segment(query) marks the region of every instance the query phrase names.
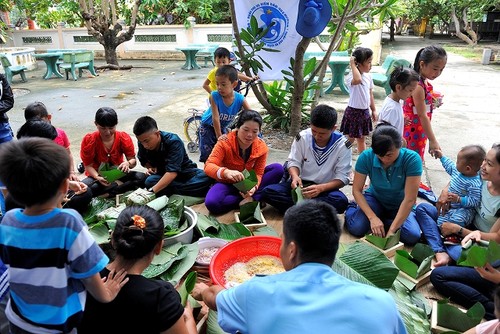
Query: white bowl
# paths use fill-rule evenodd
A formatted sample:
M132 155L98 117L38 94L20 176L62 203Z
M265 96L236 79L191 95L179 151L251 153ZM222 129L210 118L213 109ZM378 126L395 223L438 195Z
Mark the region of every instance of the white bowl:
M223 239L206 237L202 237L204 238L200 238L197 242L199 247L199 252L200 252L204 249L211 247L215 247L219 248L222 247L228 243L228 241ZM206 263L207 262L194 261L199 265L208 266L210 262Z
M184 206L184 213L188 222L189 226L186 230L174 236L164 238L164 246L171 245L180 242L183 244L188 244L192 243L193 236L194 232L194 228L197 223L197 214L192 208Z

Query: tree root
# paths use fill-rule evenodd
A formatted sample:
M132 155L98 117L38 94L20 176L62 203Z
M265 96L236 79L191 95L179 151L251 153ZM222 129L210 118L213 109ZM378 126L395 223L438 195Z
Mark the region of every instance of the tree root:
M99 66L98 66L93 67L97 70L107 70L105 69L112 70L128 70L133 68L133 66L131 65L125 65L121 66L113 64L105 64L107 65Z

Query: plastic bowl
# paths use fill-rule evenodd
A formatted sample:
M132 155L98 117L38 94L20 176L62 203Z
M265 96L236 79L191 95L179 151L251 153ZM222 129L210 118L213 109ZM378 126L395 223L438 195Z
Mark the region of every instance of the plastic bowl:
M237 262L247 262L256 256L269 255L280 257L280 253L281 239L273 236L251 236L235 240L225 245L215 254L210 263L209 270L210 277L213 283L218 285L225 286L226 282L224 276L227 269Z
M198 239L197 243L199 247L199 252L206 248L213 247L221 248L222 247L228 243L228 241L223 239L206 237L205 237ZM198 265L207 266L211 263L207 262L195 261Z
M194 227L196 226L198 217L195 211L192 208L184 206L184 213L188 222L189 226L187 229L176 235L170 237L164 238L164 246L171 245L180 242L183 244L188 244L192 243L193 236L194 232Z

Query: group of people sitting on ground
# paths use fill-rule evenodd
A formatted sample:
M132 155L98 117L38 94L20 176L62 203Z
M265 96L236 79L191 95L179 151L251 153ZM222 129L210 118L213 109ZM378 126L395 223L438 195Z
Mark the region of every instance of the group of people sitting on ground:
M129 209L119 217L112 239L118 258L111 263L90 236L80 215L63 207L83 212L93 196L111 196L142 187L160 196L176 194L205 198L206 207L212 214L223 214L251 201L267 203L284 213L283 241L280 253L287 273L256 280L227 291L220 287L199 286L194 295L219 311L219 321L230 331L268 332L278 324L284 328L301 328L300 317L289 317L289 311L317 320L306 324L326 331L325 324L341 323L342 314L324 314L325 310L358 302L371 311L363 313L365 321L350 321L361 328L367 324L381 332L405 333L402 323L390 295L368 287L362 288L335 275L331 269L339 241L340 230L337 214L345 212L345 228L356 237L371 233L384 237L401 230L401 240L410 247L419 241L422 234L436 254L436 263L430 279L440 292L467 307L478 301L485 307L487 320L495 318L493 291L500 282L500 260L481 268L446 266L460 256L461 246L443 238L451 235L468 240L500 240L500 144L494 144L488 152L476 145L466 146L458 154L456 166L444 156L433 134L430 138L430 154L440 159L451 177L449 188L443 190L435 207L427 203L414 206L421 181L423 156L420 140L416 145L406 136L406 121L396 127L388 116L373 130L371 147L365 150L364 137L376 113L368 73L371 67L371 54L366 50L358 50L351 62L350 86L367 84L354 91L341 126L346 133L337 132L337 112L331 106L319 105L312 110L310 127L296 135L286 162L267 164L268 147L260 136L262 117L250 108L234 90L238 75L231 65L223 65L215 71L216 92L211 93L210 104L200 129L200 146L205 164L203 171L188 157L182 141L176 134L159 130L156 121L147 115L137 119L133 128L138 148L137 154L130 134L115 130L119 120L114 109L103 107L96 112L95 123L97 130L83 137L80 153L86 176L81 182L76 176L66 133L50 125L50 116L41 102L29 105L25 112L27 122L18 132L19 140L0 145L0 179L7 189L7 211L0 226L1 259L9 266L11 292L6 311L12 333L37 332L74 332L79 325L82 332L96 332L95 319L111 312L138 307L145 311L163 309L150 319L151 332L196 333L190 307L184 310L170 285L142 279L140 275L163 246L156 215L138 207ZM435 79L447 62L440 49L426 48L417 54L419 81L415 84L415 74L399 68L391 78L392 100L404 97L412 90L412 113L428 136L431 132L429 111L433 108L432 88L426 79ZM252 313L267 314L276 309L266 294L270 286L286 300L291 295L303 295L301 302L325 300L322 310L311 308L309 313L300 313L301 305L283 304L288 320L277 314L271 323L252 321ZM354 168L353 202L340 190L350 183L353 139L357 139L360 154ZM258 184L244 194L231 185L244 179L243 170L255 170ZM338 297L322 298L326 287L352 291L347 299ZM109 182L100 172L109 167L117 168L125 175L117 181ZM295 204L292 194L299 187L305 203ZM317 278L319 290L303 286L311 277ZM91 311L84 313L86 290ZM235 131L223 130L235 119ZM134 170L139 160L145 172ZM32 242L46 235L44 244ZM40 305L51 312L36 312ZM124 332L133 325L124 322ZM59 255L53 258L55 244ZM42 264L44 255L51 260ZM35 281L29 277L46 277ZM135 305L139 299L145 304Z

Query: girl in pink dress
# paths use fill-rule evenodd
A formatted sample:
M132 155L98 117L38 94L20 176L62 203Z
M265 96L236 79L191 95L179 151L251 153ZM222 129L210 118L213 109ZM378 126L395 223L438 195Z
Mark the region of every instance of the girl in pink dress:
M447 62L447 55L445 50L439 46L432 45L421 49L417 54L415 59L414 66L415 71L421 76L417 87L409 98L407 98L404 104L403 109L405 116L404 138L407 143L407 148L418 152L423 162L427 140L429 138L429 152L432 156L435 149L441 149L434 134L431 124L432 113L434 108L439 105L435 103L435 94L429 80L433 80L440 76Z

